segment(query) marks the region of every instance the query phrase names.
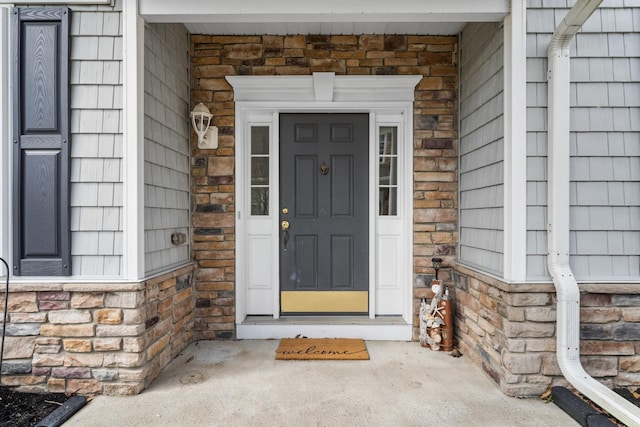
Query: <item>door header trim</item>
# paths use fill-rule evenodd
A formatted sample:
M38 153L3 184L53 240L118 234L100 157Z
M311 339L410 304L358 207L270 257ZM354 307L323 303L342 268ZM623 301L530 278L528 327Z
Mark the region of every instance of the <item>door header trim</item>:
M280 314L279 287L274 286L279 280L279 270L267 266L279 265L275 255L279 250L279 223L276 209L266 218L255 219L244 213L249 212L248 195L245 185L250 179L246 155L250 147L249 142L251 126L270 126L270 154L278 153L279 117L280 113L366 113L370 115L370 145L379 147L375 137L377 126L397 126L401 131L404 150L402 157L405 167L402 182L405 189L402 216L392 221L386 218L377 225L374 218L370 218L370 236L374 236L379 225L381 233L398 237L397 288L376 287L376 291L370 288L369 297L370 317L376 317L378 299L402 305L400 314L405 322L409 337L413 318L413 290L412 286L413 246L413 180L413 107L415 87L422 79L422 75L398 76L337 76L333 73L304 76L231 76L227 78L234 90L235 112L236 228L236 283L238 283L236 305L236 321L239 333L248 312L265 311L260 315L272 315L277 320ZM247 237L252 235L269 249L260 253L268 258L256 286L248 286L253 274L247 267L257 265L247 260L251 249ZM279 156L273 156L270 166L270 182L278 186ZM376 263L370 260L370 278L377 277ZM376 150L370 150L370 168L376 165L375 160ZM279 195L276 190L273 195L274 206L279 206ZM370 255L375 254L374 239L370 239ZM375 189L370 185L370 200L375 200ZM252 304L257 301L263 308L257 310ZM375 176L375 169L370 170L371 176Z
M226 78L233 88L235 101L279 101L334 102L377 102L413 101L415 88L422 78L421 75L350 76L336 75L332 72L317 72L310 76L227 76Z

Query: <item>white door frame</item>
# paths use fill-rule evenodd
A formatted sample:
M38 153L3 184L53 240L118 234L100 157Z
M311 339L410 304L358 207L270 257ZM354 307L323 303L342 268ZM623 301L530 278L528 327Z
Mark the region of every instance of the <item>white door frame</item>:
M369 291L370 320L381 314L394 314L405 321L392 334L384 334L384 327L371 328L368 334L355 330L351 334L372 339L411 339L413 312L412 260L413 192L413 111L414 88L423 76L337 76L333 73L314 73L314 76L230 76L226 78L234 88L235 109L236 207L236 316L238 338L279 338L291 333L285 329L272 324L260 332L245 322L247 315L262 314L274 319L279 319L279 187L278 122L280 113L291 112L333 113L344 112L360 112L370 114L369 187L370 246L369 251L370 284ZM376 146L379 126L398 126L398 144L403 146L398 160L405 172L398 176L399 192L398 217L377 217L377 150L371 149ZM269 216L251 218L248 174L250 151L250 126L269 126L270 140L270 177ZM397 275L390 285L384 283L383 275L389 276L378 260L386 255L380 248L379 239L393 237L397 247L396 262L389 267ZM347 337L344 325L324 325L318 330L304 332L307 336L319 334ZM395 304L391 312L384 306L391 303Z

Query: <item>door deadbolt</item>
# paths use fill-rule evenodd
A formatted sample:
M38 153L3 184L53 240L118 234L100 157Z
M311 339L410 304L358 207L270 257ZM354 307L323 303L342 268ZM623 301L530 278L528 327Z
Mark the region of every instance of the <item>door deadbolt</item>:
M285 207L283 208L282 209L282 213L284 214L288 214L288 209L289 208Z

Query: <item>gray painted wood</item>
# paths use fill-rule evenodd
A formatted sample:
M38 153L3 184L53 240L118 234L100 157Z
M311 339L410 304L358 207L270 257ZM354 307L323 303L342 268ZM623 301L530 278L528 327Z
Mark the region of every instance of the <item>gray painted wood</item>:
M18 275L47 276L71 274L69 198L69 63L69 10L65 8L14 8L12 12L13 50L12 75L14 90L13 106L14 124L14 155L13 159L14 181L13 189L14 239L13 274Z
M290 225L286 252L284 245L284 233L280 231L280 266L282 290L303 290L326 291L352 290L367 291L369 286L368 247L369 243L368 212L368 131L369 117L365 114L282 114L280 118L280 198L281 208L288 208L288 214L280 214L281 218L289 221ZM325 175L321 170L322 166L329 167Z

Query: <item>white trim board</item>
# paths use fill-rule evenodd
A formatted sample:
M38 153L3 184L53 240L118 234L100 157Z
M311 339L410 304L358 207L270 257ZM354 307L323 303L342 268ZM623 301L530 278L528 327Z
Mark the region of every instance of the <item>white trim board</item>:
M340 325L327 323L309 324L238 324L236 334L238 339L273 339L290 338L300 335L310 338L360 338L365 340L390 341L411 341L412 335L412 325L408 324L399 325L387 324L358 324Z
M510 281L526 281L526 243L527 239L526 208L527 182L526 177L527 163L526 142L527 138L526 123L526 91L526 5L521 1L513 1L511 15L505 18L504 31L504 138L504 279Z
M378 126L398 126L398 142L404 146L398 159L404 171L397 217L377 217L371 223L370 240L396 235L398 243L398 257L395 300L375 297L380 292L386 296L393 286L386 289L378 288L377 247L373 242L370 249L370 307L369 318L392 314L402 317L404 325L392 325L393 334L383 334L390 339L410 339L413 319L412 253L413 189L411 184L413 175L412 124L414 89L423 76L336 76L332 73L318 73L312 76L231 76L226 78L233 85L236 104L236 258L237 262L236 277L237 288L236 317L238 337L270 338L290 336L290 331L284 325L268 326L244 323L248 314L265 315L278 320L280 310L279 303L278 241L279 237L278 164L278 117L281 112L364 112L370 115L370 147L378 147ZM268 216L250 218L247 185L247 150L250 145L247 139L252 125L270 127L270 182L273 187ZM370 181L370 210L377 209L377 195L372 186L376 185L375 150L370 148L370 166L374 172ZM257 259L249 260L253 245L259 245L264 271L256 274ZM305 325L311 336L318 330L328 333L327 325ZM348 327L330 324L341 331L335 336L344 336ZM393 301L397 311L390 314L386 308ZM360 337L369 326L364 324L357 333ZM372 333L371 338L383 336L381 331ZM260 278L255 285L249 282L256 277Z
M123 5L123 71L124 75L123 84L124 99L122 117L124 125L123 130L123 226L123 259L122 277L127 280L140 280L145 276L144 255L144 142L144 22L137 12L137 0L126 0Z
M317 72L310 76L227 76L226 78L234 88L234 98L236 102L245 101L312 102L318 104L324 102L355 102L359 103L372 102L390 103L396 101L402 102L413 101L415 87L422 77L413 75L357 76L350 76L336 75L332 72Z
M326 0L322 2L307 2L296 0L272 0L268 2L261 0L247 0L231 2L222 0L215 0L204 2L200 0L140 0L140 13L149 22L200 22L217 23L276 22L454 22L474 21L478 22L501 21L503 17L509 13L510 0L459 0L446 2L439 0L396 0L391 8L388 0Z
M0 208L0 256L11 265L10 241L12 243L11 226L11 169L11 151L12 147L11 140L11 125L12 121L10 103L11 98L10 85L10 71L9 66L10 62L10 20L9 7L0 7L0 124L0 198L3 202ZM5 275L4 266L0 264L0 277Z

